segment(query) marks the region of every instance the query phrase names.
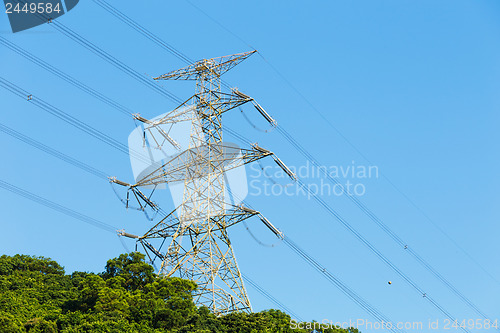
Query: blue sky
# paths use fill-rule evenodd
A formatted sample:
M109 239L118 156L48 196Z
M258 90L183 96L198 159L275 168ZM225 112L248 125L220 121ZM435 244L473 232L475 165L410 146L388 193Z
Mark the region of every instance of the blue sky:
M192 58L200 59L257 49L289 82L285 81L257 54L226 74L225 79L256 99L271 115L325 166L377 166L380 176L359 180L367 189L361 200L474 303L492 318L500 317L498 296L500 286L449 240L389 183L386 177L491 274L500 281L498 227L499 146L500 30L500 4L496 1L357 1L324 1L311 4L283 1L246 3L229 1L194 3L234 34L229 33L187 2L150 1L147 5L126 0L113 5ZM395 321L443 320L443 316L389 269L313 201L301 196L248 196L247 201L373 305ZM124 251L117 237L0 189L2 243L0 251L6 254L24 253L50 257L62 263L67 270L101 271L106 260ZM125 210L107 183L1 133L2 148L1 179L100 220L140 235L151 225L139 212ZM257 244L241 224L230 231L241 270L305 319L342 321L370 317L281 244L271 248ZM172 109L177 105L140 84L47 25L11 35L6 15L0 15L0 35L149 119ZM123 180L132 180L129 158L0 88L2 123ZM135 124L126 117L0 45L3 77L124 143ZM90 1L84 1L59 20L139 72L154 76L185 66L181 61L152 43ZM381 251L459 319L474 319L478 316L399 248L346 198L324 194L324 198ZM254 142L275 152L287 165L299 167L307 162L275 131L267 134L254 130L237 110L224 116L226 124ZM188 98L195 88L189 82L164 82L160 84L182 98ZM264 243L276 242L271 233L256 219L248 223L254 234ZM274 306L249 286L248 291L256 311ZM348 139L349 143L317 114L289 84L290 83ZM267 125L251 107L245 109L253 122L263 128ZM172 210L172 203L165 199L164 210ZM351 145L355 146L370 162L363 158ZM307 184L319 181L305 178Z

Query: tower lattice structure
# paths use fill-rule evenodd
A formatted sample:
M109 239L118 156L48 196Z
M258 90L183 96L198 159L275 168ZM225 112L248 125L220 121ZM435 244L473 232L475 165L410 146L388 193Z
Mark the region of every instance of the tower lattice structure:
M185 120L191 123L189 147L171 159L154 168L132 185L113 179L112 182L127 186L142 207L159 208L140 190L168 183L183 183L182 203L140 238L122 231L121 235L137 239L149 257L159 257L162 261L159 274L166 277L175 276L195 281L199 285L194 295L196 304L207 306L213 313L220 315L235 311L251 312L251 306L227 231L229 227L253 216L258 216L278 237L282 234L259 212L239 204L231 203L228 199L229 190L225 183L225 172L270 155L293 178L291 171L271 152L255 144L245 149L223 142L223 113L249 102L253 103L257 110L275 126L274 120L250 97L235 89L224 93L221 88L221 76L256 51L202 60L181 69L159 76L154 80L195 80L197 89L193 96L160 119L148 120L136 114L136 119L144 123L144 130L160 148L164 144L179 146L164 128ZM152 245L154 239L171 239L167 250L163 252Z

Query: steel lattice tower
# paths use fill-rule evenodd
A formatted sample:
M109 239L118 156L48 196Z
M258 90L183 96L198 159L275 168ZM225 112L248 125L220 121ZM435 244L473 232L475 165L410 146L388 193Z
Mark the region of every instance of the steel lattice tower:
M251 102L264 117L274 125L274 120L251 98L235 89L227 93L221 91L221 75L255 52L255 51L199 61L184 68L159 76L154 80L195 80L197 93L161 119L151 121L136 115L136 119L145 124L145 129L158 145L167 144L176 145L175 141L164 129L166 125L188 120L192 121L189 147L173 159L152 170L134 185L130 185L115 179L111 181L128 187L142 207L158 208L139 188L175 182L184 182L182 203L143 236L139 237L122 232L121 235L137 239L151 259L150 253L163 260L158 273L166 277L175 275L195 281L199 286L194 298L198 305L205 305L213 312L218 315L236 311L251 311L251 306L227 231L228 227L256 215L277 235L282 235L269 221L258 212L240 205L231 204L225 199L228 190L225 186L224 172L270 155L293 178L292 173L273 153L254 144L248 149L236 149L232 146L223 142L223 130L222 117L223 113L246 103ZM171 239L167 251L163 253L155 248L149 241L156 238Z

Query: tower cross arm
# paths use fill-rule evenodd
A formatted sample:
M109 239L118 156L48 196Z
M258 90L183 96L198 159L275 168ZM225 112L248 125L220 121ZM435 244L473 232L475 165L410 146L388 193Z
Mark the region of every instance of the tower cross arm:
M212 170L223 170L226 172L238 167L258 160L268 156L273 156L272 152L264 149L255 145L252 149L243 149L224 144L217 145L211 144L203 146L191 148L179 154L174 158L163 164L136 183L132 187L149 186L154 186L165 183L184 181L187 179L202 177L208 172L209 168ZM212 151L221 151L219 160L209 162L211 157Z
M253 54L258 51L254 50L252 51L219 57L208 59L203 59L198 61L183 68L175 70L154 78L156 80L196 80L200 75L220 77L223 74Z

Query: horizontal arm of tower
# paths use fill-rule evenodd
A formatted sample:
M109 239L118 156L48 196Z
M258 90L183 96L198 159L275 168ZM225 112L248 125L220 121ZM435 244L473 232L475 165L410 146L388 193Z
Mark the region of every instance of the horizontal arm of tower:
M135 119L149 125L145 126L143 136L143 144L146 145L146 133L149 133L149 136L156 145L156 148L161 148L164 142L166 141L179 150L181 149L180 145L170 136L168 132L164 130L161 126L157 126L152 122L142 117L138 114L134 114L134 119Z
M246 103L254 101L251 97L236 93L233 89L233 93L226 93L215 91L210 91L210 98L202 94L196 94L192 96L162 118L153 121L142 117L138 114L134 114L135 119L147 125L145 128L150 129L160 125L173 124L185 121L195 120L192 110L197 110L196 116L202 119L222 114L230 110L240 106Z
M194 120L192 111L195 109L194 103L196 95L193 95L186 100L178 106L173 110L169 112L163 117L159 119L154 120L150 120L143 117L139 114L134 114L134 119L135 119L151 127L158 125L167 124L174 124L180 122Z
M207 100L207 96L200 94L194 95L194 99L195 105L199 106L198 110L208 110L203 113L199 113L200 118L204 118L211 117L215 115L220 115L230 110L240 106L246 103L254 101L251 97L241 95L234 92L230 93L225 93L212 90L210 93L210 97L208 102Z
M240 166L250 163L268 156L274 155L270 151L263 149L255 145L252 149L238 149L238 154L225 152L228 150L234 149L234 147L222 144L216 145L211 144L189 149L179 154L156 169L133 186L151 186L166 183L183 181L187 179L194 179L206 176L207 174L220 172L219 170L226 172ZM218 160L213 160L213 155L218 156ZM217 150L219 153L212 153Z
M211 217L208 222L200 225L194 222L183 221L176 232L171 238L172 239L170 245L166 251L162 253L155 252L151 244L147 243L147 239L157 238L159 237L153 237L155 233L161 234L161 229L140 238L141 243L145 246L145 250L163 258L162 269L165 276L170 276L179 270L182 270L184 265L194 257L203 256L220 255L225 256L225 250L222 252L213 253L207 245L208 243L213 244L220 250L218 240L230 247L230 243L226 230L228 227L260 213L254 210L241 206L237 206L233 205L227 212L216 217ZM200 270L211 269L207 260L201 260L196 264ZM189 239L190 241L186 242L182 239ZM196 276L191 277L196 281Z
M138 238L141 240L144 239L163 238L172 237L176 234L195 234L199 235L208 231L214 231L224 229L237 224L249 218L260 214L259 212L245 207L241 205L234 205L226 204L230 207L222 214L211 216L207 219L206 215L202 216L191 216L182 218L182 224L180 219L175 216L175 212L179 211L180 207L177 208L153 227L143 236Z
M155 80L196 80L200 75L216 77L219 77L226 72L257 51L253 51L230 55L209 59L204 59L196 62L186 67L176 70L170 72L155 78Z
M216 230L230 227L239 223L247 219L260 214L259 212L248 208L241 205L234 205L229 209L225 210L224 214L218 215L214 217L211 217L211 221L216 223L217 227L212 230Z

